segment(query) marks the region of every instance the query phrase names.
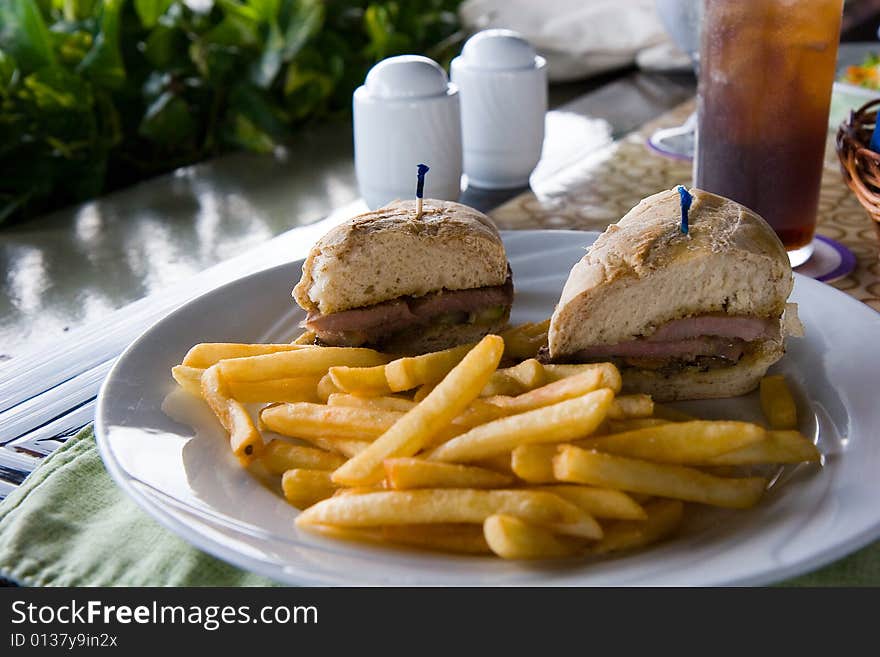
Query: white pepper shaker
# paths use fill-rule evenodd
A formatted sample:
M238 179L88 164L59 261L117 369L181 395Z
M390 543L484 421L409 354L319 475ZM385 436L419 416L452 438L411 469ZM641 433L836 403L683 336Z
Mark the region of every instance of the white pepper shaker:
M375 209L395 200L412 198L415 192L417 167L421 162L430 166L431 174L425 179L425 197L454 201L460 197L462 166L462 140L458 89L449 82L445 72L437 63L425 56L405 55L384 59L370 70L363 85L353 94L353 116L356 171L360 193L370 208Z
M461 54L451 62L452 81L460 89L464 154L464 169L469 185L489 189L504 189L525 186L540 158L544 136L545 115L547 110L547 80L545 59L537 55L530 43L513 30L489 29L476 34L465 43Z

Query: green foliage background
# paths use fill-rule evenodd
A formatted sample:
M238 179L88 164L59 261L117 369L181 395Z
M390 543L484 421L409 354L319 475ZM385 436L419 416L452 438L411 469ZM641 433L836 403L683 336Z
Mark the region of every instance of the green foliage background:
M446 64L461 37L456 10L462 0L0 0L0 222L29 217L234 148L268 153L305 122L343 116L349 112L351 95L374 62L397 53L424 53Z

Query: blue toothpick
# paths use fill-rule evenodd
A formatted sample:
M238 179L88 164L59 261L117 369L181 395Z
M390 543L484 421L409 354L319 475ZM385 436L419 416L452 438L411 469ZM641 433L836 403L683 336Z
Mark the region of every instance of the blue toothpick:
M876 152L880 152L880 116L875 121L875 125L869 144L869 148L876 153Z
M687 190L684 186L680 185L677 188L681 201L681 232L684 234L688 234L689 228L689 220L688 215L693 199L692 195Z
M418 164L417 171L417 188L416 190L417 206L416 220L420 219L422 215L424 188L425 174L429 171L429 167L424 164Z

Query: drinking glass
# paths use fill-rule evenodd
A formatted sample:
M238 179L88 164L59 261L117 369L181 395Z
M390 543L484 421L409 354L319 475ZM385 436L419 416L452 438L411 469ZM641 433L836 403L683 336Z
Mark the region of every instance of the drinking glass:
M832 88L834 78L843 0L705 0L701 42L696 155L693 162L696 187L733 199L758 213L773 227L787 249L793 267L805 262L812 254Z

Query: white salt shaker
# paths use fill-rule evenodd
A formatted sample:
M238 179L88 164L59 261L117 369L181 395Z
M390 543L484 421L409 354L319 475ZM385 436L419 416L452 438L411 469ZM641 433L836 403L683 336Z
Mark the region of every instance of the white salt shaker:
M525 186L540 158L544 136L544 125L547 108L547 85L546 62L522 36L510 30L490 29L476 34L465 43L461 54L451 62L451 78L460 91L464 153L464 169L469 185L490 189L503 189Z
M356 174L361 195L372 210L397 199L410 199L415 195L417 165L427 163L431 171L425 181L425 198L457 201L460 195L462 168L462 140L458 89L449 82L445 72L437 63L424 56L404 55L384 59L370 70L363 85L353 94L353 115Z

